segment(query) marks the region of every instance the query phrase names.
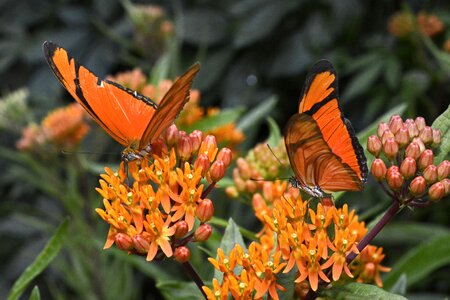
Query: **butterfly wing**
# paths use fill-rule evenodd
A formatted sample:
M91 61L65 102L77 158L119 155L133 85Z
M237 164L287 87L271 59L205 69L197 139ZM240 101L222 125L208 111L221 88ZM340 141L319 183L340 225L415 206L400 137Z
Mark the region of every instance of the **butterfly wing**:
M329 61L321 60L313 67L308 76L302 94L302 98L299 104L299 113L290 118L286 131L286 145L291 163L298 180L308 186L317 186L327 191L361 190L367 176L367 170L366 161L363 150L356 137L350 122L344 118L338 101L337 77L333 67Z
M174 121L187 102L189 101L190 91L194 78L200 69L200 64L197 63L192 66L183 74L178 78L164 96L160 102L157 110L153 117L150 121L141 138L139 148L142 149L159 137Z
M122 145L128 146L134 141L139 140L156 111L157 105L150 99L136 92L126 88L116 83L106 80L99 80L98 77L83 66L76 63L75 59L68 54L66 50L51 42L44 42L43 47L44 55L49 65L59 80L65 88L73 97L109 135Z
M332 192L337 191L353 191L362 189L362 182L350 166L345 163L337 156L333 153L324 139L320 129L314 119L307 114L302 113L293 115L288 122L286 129L285 141L291 165L297 178L303 186L315 187L316 186L323 190Z

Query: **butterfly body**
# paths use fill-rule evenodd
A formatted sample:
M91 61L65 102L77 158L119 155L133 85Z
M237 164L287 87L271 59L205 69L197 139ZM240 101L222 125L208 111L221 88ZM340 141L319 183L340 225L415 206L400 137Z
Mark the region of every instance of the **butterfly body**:
M286 126L285 141L289 159L295 175L290 181L293 186L301 189L312 196L322 198L332 192L341 191L358 191L362 189L367 177L367 168L364 152L356 137L350 122L344 118L338 102L337 77L333 67L328 61L322 60L313 67L307 78L299 105L299 111L290 118Z
M49 65L60 82L72 96L109 135L125 147L121 155L122 160L129 161L140 159L151 150L151 145L173 122L189 99L192 82L200 67L198 63L194 65L178 78L162 99L158 105L151 99L135 91L108 80L101 80L89 70L76 62L74 58L69 55L65 49L51 42L45 42L43 45L44 55Z

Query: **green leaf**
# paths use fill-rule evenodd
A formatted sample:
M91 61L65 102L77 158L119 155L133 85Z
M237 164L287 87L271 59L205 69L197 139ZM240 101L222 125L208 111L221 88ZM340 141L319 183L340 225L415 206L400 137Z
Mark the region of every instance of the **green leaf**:
M253 232L247 229L238 226L240 234L244 237L251 240L257 240L256 234ZM210 221L211 224L214 225L224 228L228 228L226 227L230 224L227 221L218 217L213 217Z
M450 151L450 104L447 109L432 123L432 128L441 130L441 143L436 150L437 156L436 154L435 161L436 163L440 163L442 161L447 158Z
M346 102L350 100L367 92L371 86L372 86L383 70L383 65L380 61L380 63L370 65L365 69L359 73L354 75L352 79L348 85L342 97L343 101Z
M30 296L29 300L39 300L41 299L40 292L38 286L34 286L34 287L30 295Z
M278 100L277 96L271 96L254 108L246 113L239 121L237 127L245 132L251 128L258 127L260 122L267 117L268 114L273 111Z
M397 281L390 290L390 292L403 295L406 293L407 285L407 276L404 274L402 274Z
M279 291L278 290L278 295L280 300L289 300L294 299L295 285L296 285L295 281L297 274L297 268L293 268L290 272L286 273L281 273L277 274L277 283L284 287L287 290L283 292Z
M387 59L386 64L386 66L384 76L386 81L388 85L391 89L396 89L398 86L402 75L401 72L401 66L396 56L391 56Z
M441 68L446 72L449 73L450 71L450 55L447 53L440 50L434 43L430 38L424 35L421 35L422 39L424 43L428 49L436 58L440 64Z
M399 260L390 273L388 273L384 281L384 285L386 289L392 288L402 274L406 274L408 281L408 287L416 283L430 275L435 270L450 263L450 234L430 240L428 240L408 252Z
M280 129L274 119L270 117L268 117L267 120L269 127L269 136L267 140L267 143L270 145L268 146L274 147L278 145L281 138L281 134Z
M233 248L238 244L245 250L246 248L243 238L239 230L238 226L231 217L228 221L228 226L227 226L224 234L219 248L222 249L225 255L228 255ZM214 277L220 282L222 281L223 274L219 271L215 269L214 273ZM239 273L238 269L234 270Z
M198 299L202 299L202 295L200 291L196 285L192 282L168 281L158 281L156 286L160 291L163 295L165 300L185 300Z
M68 230L68 221L66 218L58 228L55 233L51 238L44 248L31 265L29 265L16 281L10 291L8 295L8 300L14 300L18 299L27 287L31 281L41 273L54 259L61 249L64 243Z
M222 126L227 124L236 122L245 110L243 107L237 107L237 108L221 110L218 114L206 117L197 122L191 126L187 128L182 128L187 132L191 132L196 129L198 130L205 131Z
M386 291L376 286L372 285L352 282L344 285L337 285L333 286L329 289L324 290L318 293L321 297L325 297L325 299L344 300L376 299L383 300L405 300L406 298L402 296L393 294Z

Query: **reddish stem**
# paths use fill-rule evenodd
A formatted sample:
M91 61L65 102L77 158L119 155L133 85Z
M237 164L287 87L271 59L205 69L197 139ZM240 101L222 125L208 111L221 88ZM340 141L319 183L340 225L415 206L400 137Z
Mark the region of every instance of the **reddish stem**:
M184 268L188 274L193 280L201 292L205 299L207 299L207 295L206 294L203 290L202 288L204 285L203 281L202 280L191 264L188 262L186 262L182 264Z

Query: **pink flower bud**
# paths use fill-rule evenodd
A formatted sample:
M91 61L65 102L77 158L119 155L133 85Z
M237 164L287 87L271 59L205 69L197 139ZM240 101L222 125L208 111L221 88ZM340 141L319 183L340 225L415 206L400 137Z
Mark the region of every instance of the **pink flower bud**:
M446 160L445 160L441 162L438 167L438 179L441 180L450 176L450 161Z
M404 178L408 179L412 178L416 174L417 168L415 159L414 159L411 157L406 157L401 164L400 168L400 172L404 177Z
M210 220L214 214L214 207L213 202L209 199L205 198L197 205L196 214L198 218L202 223L206 222Z
M435 202L438 201L444 197L445 193L445 189L444 184L440 182L436 182L430 187L428 191L428 195L430 200Z
M389 128L393 134L397 133L398 130L402 127L403 127L403 123L402 118L398 115L393 115L390 120L389 127Z
M179 262L180 263L184 263L188 261L189 261L190 255L190 251L187 247L183 246L182 246L175 248L174 256L175 260Z
M236 161L240 174L243 179L247 179L251 178L251 174L252 174L251 168L247 161L244 158L240 157L236 160Z
M403 148L404 147L408 144L410 139L408 129L404 126L397 131L395 135L395 140L398 144L399 146Z
M408 131L410 138L413 138L418 136L419 135L419 131L416 124L415 123L413 119L408 119L405 121L405 125L408 130Z
M409 186L410 193L414 196L418 197L424 194L425 191L427 186L426 183L425 179L421 176L418 176L412 180Z
M371 171L372 174L378 182L384 179L386 175L387 168L383 160L379 159L375 159L372 164Z
M422 139L421 139L417 137L418 138L413 138L412 142L414 142L418 144L420 149L420 153L423 153L421 152L425 151L426 148L424 143L423 143Z
M171 147L175 146L178 142L179 137L180 137L178 128L177 127L175 124L172 124L171 126L167 128L165 132L164 137L168 146Z
M216 160L220 160L224 162L226 168L231 164L232 158L232 151L228 148L222 148L219 152L216 158Z
M414 142L411 142L407 147L405 151L406 156L414 159L418 159L420 157L421 151L420 153L420 148L418 144Z
M188 232L189 230L187 222L183 220L179 220L175 225L175 232L174 236L177 238L181 238L185 236Z
M423 151L418 160L418 163L419 169L423 170L424 169L428 166L432 164L433 164L434 159L434 155L432 150L428 149L424 151Z
M394 134L388 129L387 130L386 129L382 135L381 140L381 141L383 145L385 144L386 140L390 138L394 138Z
M212 165L210 168L210 171L209 171L212 182L217 182L224 177L225 173L225 165L223 161L216 160Z
M249 179L245 181L246 187L246 191L249 193L255 193L258 188L258 186L256 182L252 180Z
M118 248L122 250L129 251L133 249L133 242L131 237L124 233L117 233L115 237L115 243Z
M441 130L439 129L433 129L433 145L437 146L438 145L441 143Z
M423 174L422 174L428 184L430 184L435 183L438 179L438 171L436 166L434 165L429 165L423 170Z
M382 148L382 144L380 139L376 136L374 135L370 135L372 136L369 136L367 144L367 149L373 156L378 157L380 153Z
M210 224L206 223L204 223L198 227L194 234L194 240L197 242L202 242L208 240L212 233L212 228Z
M203 139L203 134L202 132L198 130L194 130L193 132L189 134L190 140L191 138L192 148L192 152L194 152L198 151Z
M379 138L381 138L386 130L389 130L389 125L387 123L383 122L382 122L378 125L377 134Z
M433 131L431 127L429 126L425 126L420 132L419 134L419 138L422 139L422 140L425 145L431 145L429 144L433 143Z
M177 152L180 158L185 161L189 159L192 153L193 147L192 149L192 144L191 140L188 136L182 135L181 135L177 145Z
M401 174L397 166L391 166L388 170L386 174L386 181L389 187L393 190L399 190L402 186L404 182L403 176Z
M143 236L145 235L137 234L132 239L134 247L138 253L147 253L150 247L150 244L148 239Z
M417 117L415 120L415 122L419 131L421 131L426 125L425 119L422 117Z
M204 154L200 154L197 158L194 164L194 168L197 168L202 167L202 176L205 176L210 167L210 162L208 156Z
M444 186L445 194L445 196L448 196L450 193L450 179L448 178L446 178L440 181Z
M394 138L387 138L383 146L383 149L386 156L389 160L393 160L396 156L399 150L399 145L395 142Z

